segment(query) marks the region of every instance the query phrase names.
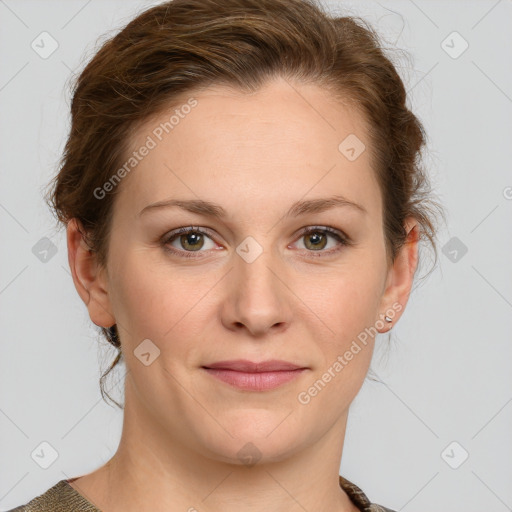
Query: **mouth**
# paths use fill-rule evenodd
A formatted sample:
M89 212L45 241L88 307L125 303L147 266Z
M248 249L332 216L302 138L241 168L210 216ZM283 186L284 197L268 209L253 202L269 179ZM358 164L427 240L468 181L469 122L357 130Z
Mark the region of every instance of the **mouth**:
M202 367L209 375L230 385L239 389L253 391L262 391L274 389L292 381L309 368L288 362L275 360L265 361L257 363L245 360L237 360L235 361L223 361L210 364Z

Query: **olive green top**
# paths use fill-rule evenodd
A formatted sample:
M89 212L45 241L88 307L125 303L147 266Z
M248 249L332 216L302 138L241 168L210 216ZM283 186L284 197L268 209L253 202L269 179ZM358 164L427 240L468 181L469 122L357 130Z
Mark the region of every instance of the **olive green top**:
M102 512L98 509L67 482L77 479L75 478L67 480L61 480L42 494L32 499L31 501L7 512ZM360 488L340 475L339 479L341 487L347 494L356 507L362 512L395 512L390 509L371 502Z

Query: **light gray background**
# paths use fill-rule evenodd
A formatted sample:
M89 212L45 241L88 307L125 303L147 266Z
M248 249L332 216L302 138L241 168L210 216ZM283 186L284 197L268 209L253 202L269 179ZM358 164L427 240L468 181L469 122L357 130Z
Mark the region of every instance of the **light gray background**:
M372 368L385 383L366 382L351 408L340 473L358 484L372 500L400 511L500 512L512 509L512 339L511 239L512 217L512 3L508 1L402 1L382 2L331 2L334 10L361 15L373 23L389 44L409 51L410 59L395 58L411 95L411 104L429 133L428 164L434 186L448 213L448 224L440 233L440 262L434 273L414 290L405 314L393 330L395 342L388 352L386 337L379 337ZM112 35L142 9L159 2L129 1L28 1L0 0L0 150L1 168L0 215L2 238L0 285L1 356L0 361L0 510L7 510L45 491L59 480L91 472L112 456L119 441L123 414L102 402L98 385L99 375L115 354L97 348L98 333L71 282L64 231L54 232L52 218L42 199L43 188L55 172L69 127L67 79L93 55L99 35ZM54 53L44 60L30 46L46 30L60 45ZM59 454L51 466L44 470L30 456L46 440ZM44 263L33 252L34 246L46 236L56 245L57 253ZM464 41L451 33L456 30L470 47L455 59ZM470 457L456 469L449 466L459 463L466 450ZM124 365L110 381L123 377ZM424 274L430 265L426 259L420 272ZM457 445L443 452L455 440Z

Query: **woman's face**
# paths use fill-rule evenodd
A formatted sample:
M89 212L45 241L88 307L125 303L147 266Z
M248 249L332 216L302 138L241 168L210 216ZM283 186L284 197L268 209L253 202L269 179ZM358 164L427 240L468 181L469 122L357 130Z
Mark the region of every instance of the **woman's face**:
M181 104L140 126L132 140L133 158L120 184L115 204L107 268L90 287L88 305L93 322L107 327L116 322L121 337L131 391L126 396L126 406L184 446L220 460L243 463L242 453L253 450L264 460L280 459L310 445L334 429L344 430L348 407L362 385L371 360L375 329L384 332L396 322L407 299L412 279L411 252L388 271L383 230L382 199L370 162L369 140L362 118L318 88L275 80L251 96L216 86L185 97ZM286 361L306 369L292 373L291 380L267 389L247 389L225 382L204 368L223 360ZM175 230L192 226L204 233L182 234ZM165 201L179 201L183 205L157 206ZM384 313L393 318L393 324L383 322ZM348 202L328 202L335 197ZM303 229L314 228L308 236Z

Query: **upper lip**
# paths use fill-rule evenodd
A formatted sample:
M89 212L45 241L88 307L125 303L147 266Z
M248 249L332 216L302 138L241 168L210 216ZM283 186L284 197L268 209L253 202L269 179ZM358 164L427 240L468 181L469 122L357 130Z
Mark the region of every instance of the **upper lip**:
M256 373L276 371L287 371L299 369L303 369L306 368L286 361L278 360L270 360L259 362L254 362L247 360L230 360L228 361L220 361L203 366L203 368L210 369L225 369L235 371L251 373Z

